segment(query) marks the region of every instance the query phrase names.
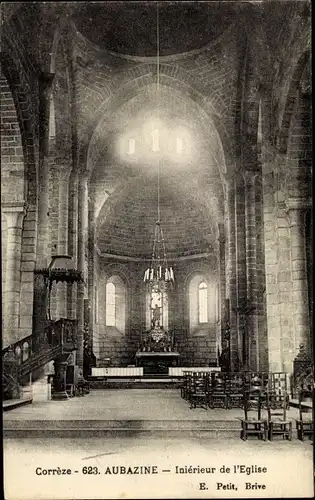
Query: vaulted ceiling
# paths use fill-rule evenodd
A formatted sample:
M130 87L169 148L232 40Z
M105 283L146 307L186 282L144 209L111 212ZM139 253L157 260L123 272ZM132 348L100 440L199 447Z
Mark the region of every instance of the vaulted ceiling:
M103 2L101 10L98 3L78 3L74 13L74 19L77 29L92 42L102 48L120 53L141 56L155 56L157 51L157 2ZM239 8L235 2L163 2L158 5L159 12L160 50L161 56L184 52L200 48L220 36L233 20L233 16Z
M100 123L97 136L97 143L92 141L93 159L91 179L94 189L95 211L98 218L97 231L98 246L103 253L107 253L140 257L151 257L155 223L157 219L158 167L160 172L160 197L161 219L168 255L173 257L208 252L216 237L217 224L223 220L223 198L222 175L225 169L224 158L219 138L210 119L206 117L193 101L183 97L180 92L161 87L158 92L155 84L146 87L115 112L111 120ZM151 125L161 126L160 151L155 153L151 151ZM128 138L135 138L135 152L132 156L116 150L120 139L126 136L127 140L123 144L128 148ZM176 134L183 135L183 147L188 149L188 154L176 156Z
M65 148L71 133L71 114L64 112L70 102L60 94L68 95L67 83L69 79L64 67L69 61L70 45L74 55L75 99L78 138L90 175L90 197L95 204L98 243L102 252L135 256L150 257L156 213L157 182L156 156L144 155L141 140L137 142L135 156L120 155L117 146L121 138L139 138L148 119L159 117L166 126L164 134L170 142L178 127L183 127L191 141L189 145L190 156L183 161L176 161L169 156L161 159L161 213L168 253L174 256L202 252L208 248L216 238L218 225L224 222L224 176L228 167L237 163L235 144L238 139L236 124L241 107L242 73L246 43L251 49L250 60L258 73L257 84L263 88L268 77L274 82L273 99L278 105L278 112L272 114L274 121L284 108L287 95L284 83L291 80L295 60L300 56L300 33L308 33L303 24L303 5L307 12L307 2L291 2L284 8L281 2L232 1L184 2L159 2L159 52L162 71L158 104L155 84L157 44L157 2L116 2L22 2L15 8L12 3L4 3L3 18L15 18L15 26L32 58L36 53L36 39L43 53L42 57L50 71L56 71L59 97L55 99L59 151ZM54 69L44 59L57 49ZM61 61L58 51L68 46L67 56ZM22 29L18 20L23 11L26 29ZM55 42L54 31L59 32L62 43Z

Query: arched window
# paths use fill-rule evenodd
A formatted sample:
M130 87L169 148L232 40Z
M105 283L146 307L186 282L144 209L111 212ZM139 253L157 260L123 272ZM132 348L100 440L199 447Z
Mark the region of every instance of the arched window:
M198 317L199 323L207 323L208 321L208 288L207 283L203 281L199 284L198 291Z
M176 152L177 154L181 154L183 151L183 139L179 137L177 137L176 140Z
M121 277L117 275L113 275L107 280L105 290L105 327L114 327L121 333L125 333L126 329L127 307L127 294L126 285L124 281ZM103 325L103 316L100 312L100 321Z
M133 154L135 153L135 140L136 139L132 138L130 140L129 138L128 147L128 154L132 155Z
M188 288L189 320L189 327L191 332L198 331L199 328L202 329L208 328L209 324L213 322L213 318L214 312L212 313L211 301L213 301L215 296L212 283L206 274L196 272L189 280Z
M116 326L116 288L114 283L110 282L106 284L106 326Z
M152 132L152 151L154 152L158 152L160 150L159 143L159 131L158 129L154 129Z

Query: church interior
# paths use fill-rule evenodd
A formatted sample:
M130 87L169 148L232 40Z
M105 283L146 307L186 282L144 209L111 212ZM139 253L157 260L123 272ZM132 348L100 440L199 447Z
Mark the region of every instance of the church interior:
M291 440L292 433L302 440L313 432L312 421L303 422L303 411L312 409L313 376L312 343L313 288L311 170L311 47L310 4L306 1L270 2L3 2L1 9L1 203L3 407L5 436L17 436L33 418L40 435L45 419L75 418L78 407L81 417L114 420L150 418L159 413L177 429L175 420L197 421L195 429L217 436L222 428L208 427L214 413L230 425L228 432L245 440L252 431L260 438L273 440L273 431ZM270 412L276 406L283 408L283 423L273 427ZM259 427L250 428L246 410L257 408ZM268 411L269 418L260 418L260 409ZM147 400L152 406L149 418Z

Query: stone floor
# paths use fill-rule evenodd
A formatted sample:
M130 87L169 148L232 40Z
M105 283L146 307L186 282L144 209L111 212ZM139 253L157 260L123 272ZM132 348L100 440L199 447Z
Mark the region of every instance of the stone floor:
M53 438L44 432L42 437L38 434L32 438L4 438L5 500L45 500L134 498L264 498L313 497L313 449L311 441L300 442L296 438L290 442L286 441L263 442L255 439L244 442L239 439L211 439L207 433L202 437L197 433L191 436L184 428L189 423L197 427L212 421L223 422L230 421L239 424L239 417L244 413L240 410L207 410L199 408L190 411L188 403L181 399L178 390L162 390L130 389L117 391L109 390L94 391L82 398L74 398L67 401L38 403L18 408L4 414L4 429L10 424L37 423L41 426L77 422L84 426L89 421L101 426L102 422L139 421L150 427L158 423L166 429L159 438L154 434L144 437L140 434L111 437L97 436L93 432L83 437L73 437ZM133 474L125 472L141 466L149 466L158 473ZM70 474L43 475L42 470L59 468L70 470ZM182 423L181 431L176 438L171 438L167 431L168 426L172 426ZM297 416L297 410L291 409L288 416L293 419ZM258 472L257 467L266 467L266 472ZM118 474L114 474L116 466L121 467ZM230 468L230 472L223 472L223 467ZM237 466L250 468L244 471Z
M115 391L111 390L96 390L83 397L78 397L63 401L36 402L31 405L18 408L4 414L4 422L12 420L115 420L204 420L234 420L244 415L242 409L210 409L206 410L202 408L190 409L188 402L182 399L178 389L123 389ZM288 411L288 418L292 419L297 418L298 412L294 407Z

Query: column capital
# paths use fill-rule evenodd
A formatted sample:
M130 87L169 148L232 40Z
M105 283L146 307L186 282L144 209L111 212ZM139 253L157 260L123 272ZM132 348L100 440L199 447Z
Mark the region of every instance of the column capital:
M72 166L70 162L68 163L59 163L57 162L55 166L56 172L60 177L63 180L68 180L70 177L72 170Z
M311 209L312 205L310 199L289 198L285 203L285 207L290 226L290 227L299 226L305 226L305 216L307 211Z
M259 175L259 171L255 169L247 169L245 170L240 172L242 175L244 179L245 183L249 185L255 182L257 176Z
M27 204L24 202L12 202L10 203L3 203L1 207L2 211L6 218L7 225L7 229L12 228L22 228L22 223L27 211Z

